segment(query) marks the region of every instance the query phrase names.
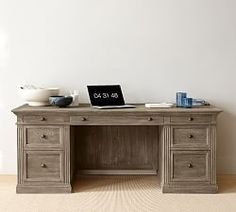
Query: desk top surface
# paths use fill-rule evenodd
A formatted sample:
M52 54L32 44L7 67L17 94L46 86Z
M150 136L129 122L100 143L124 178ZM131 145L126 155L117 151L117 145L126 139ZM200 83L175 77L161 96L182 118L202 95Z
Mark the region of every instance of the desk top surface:
M179 108L175 107L169 108L146 108L144 104L135 104L136 108L111 109L97 109L92 107L88 104L81 104L78 106L74 107L70 106L65 108L61 108L53 106L47 106L33 107L26 104L12 110L12 112L16 114L21 113L31 113L35 112L40 113L38 112L49 113L102 113L106 114L107 113L111 114L122 113L219 113L223 111L213 106L205 106L189 108Z

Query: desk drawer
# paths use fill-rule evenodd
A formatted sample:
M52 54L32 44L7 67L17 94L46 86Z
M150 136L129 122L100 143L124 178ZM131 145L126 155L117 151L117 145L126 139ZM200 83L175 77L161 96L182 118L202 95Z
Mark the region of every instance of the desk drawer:
M125 114L122 116L72 116L71 115L70 120L72 124L85 125L155 125L162 124L163 122L163 117L161 116L155 116L151 115L147 116L133 116L125 115Z
M51 126L28 126L26 127L25 128L25 146L28 147L57 147L62 146L63 142L63 127Z
M210 115L194 115L188 114L190 115L185 115L171 116L171 123L180 124L204 124L211 123L212 121L212 116Z
M46 182L63 182L64 180L64 170L63 172L64 164L64 152L60 151L26 151L24 155L24 181L27 182L33 181L36 182L41 182L39 181Z
M209 181L209 172L210 152L208 151L172 151L171 154L171 181L183 181L181 182L188 181Z
M36 124L62 124L66 122L66 117L62 116L58 116L42 115L28 115L23 117L23 123Z
M173 135L171 144L173 148L174 147L204 147L209 146L209 127L201 126L175 126L173 127L172 128L172 135Z

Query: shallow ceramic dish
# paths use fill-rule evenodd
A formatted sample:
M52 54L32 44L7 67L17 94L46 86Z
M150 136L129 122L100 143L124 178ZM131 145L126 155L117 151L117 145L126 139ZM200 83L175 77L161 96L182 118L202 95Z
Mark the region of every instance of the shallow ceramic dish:
M49 99L49 104L54 106L65 107L66 107L72 103L73 99L73 97L69 96L50 96Z
M59 91L59 89L57 88L20 88L19 95L20 93L21 98L27 102L30 106L44 106L49 105L49 104L48 100L50 96L58 95Z

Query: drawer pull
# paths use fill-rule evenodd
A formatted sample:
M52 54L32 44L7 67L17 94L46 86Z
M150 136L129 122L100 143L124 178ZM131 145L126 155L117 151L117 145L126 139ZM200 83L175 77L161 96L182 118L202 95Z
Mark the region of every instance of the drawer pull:
M47 136L43 134L44 135L41 135L42 140L43 139L46 139L47 137Z
M82 117L81 119L82 121L86 121L88 119L86 117Z
M154 118L150 117L149 116L148 121L152 121L153 119Z
M190 139L192 139L194 137L191 133L188 137Z
M188 168L193 168L193 167L192 163L189 163L188 166Z
M40 121L46 121L46 118L45 117L41 117Z
M44 168L46 168L46 164L42 163L41 162L41 167Z
M187 120L192 121L195 119L193 117L188 117L190 118Z

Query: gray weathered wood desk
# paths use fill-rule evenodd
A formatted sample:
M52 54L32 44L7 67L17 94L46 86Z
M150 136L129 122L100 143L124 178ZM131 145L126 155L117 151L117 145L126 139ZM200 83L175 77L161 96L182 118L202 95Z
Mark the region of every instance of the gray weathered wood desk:
M137 108L129 109L113 109L101 110L93 109L86 105L72 108L40 107L31 107L24 105L13 110L17 117L17 150L18 174L17 193L41 193L72 192L72 178L78 173L83 174L156 174L160 174L162 191L167 192L213 193L217 192L216 173L216 120L219 109L212 107L207 107L187 109L176 108L166 109L147 109L142 105L137 105Z

